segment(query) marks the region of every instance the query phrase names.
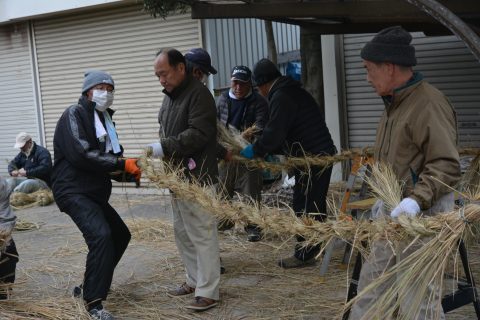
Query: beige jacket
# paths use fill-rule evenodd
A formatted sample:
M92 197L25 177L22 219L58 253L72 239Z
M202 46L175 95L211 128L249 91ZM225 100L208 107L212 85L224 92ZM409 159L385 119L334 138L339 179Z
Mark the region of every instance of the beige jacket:
M429 209L441 198L452 191L440 182L454 188L461 176L458 150L456 149L457 137L456 113L448 100L440 91L421 79L421 75L416 74L416 81L412 84L396 89L390 102L384 97L386 108L380 121L377 131L375 150L375 160L389 163L399 179L405 183L405 197L410 197L416 200L423 211Z

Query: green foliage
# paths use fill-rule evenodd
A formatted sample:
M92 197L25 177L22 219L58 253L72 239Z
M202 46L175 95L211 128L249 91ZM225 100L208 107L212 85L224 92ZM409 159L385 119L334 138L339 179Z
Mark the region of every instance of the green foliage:
M144 0L144 7L143 5L144 10L148 12L155 18L158 16L165 19L168 15L176 12L185 13L193 3L193 0Z

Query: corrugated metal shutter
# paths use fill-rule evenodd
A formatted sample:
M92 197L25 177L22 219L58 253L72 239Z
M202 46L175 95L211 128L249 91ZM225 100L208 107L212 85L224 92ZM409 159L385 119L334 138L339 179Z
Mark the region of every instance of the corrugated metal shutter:
M32 135L33 139L40 144L37 115L37 109L35 104L30 45L28 30L28 23L19 23L0 27L0 110L1 114L0 137L0 175L7 175L7 161L12 160L19 151L13 148L16 135L21 131L25 131Z
M418 65L414 69L423 73L426 80L446 94L456 109L460 140L460 144L466 146L479 146L480 139L480 64L465 46L463 42L455 36L427 37L420 33L413 33L414 38L412 42L416 49ZM364 44L372 38L372 34L366 35L344 35L345 79L348 117L349 147L361 147L374 144L375 139L376 127L384 107L381 100L366 81L366 73L361 62L360 51Z
M212 63L217 69L219 73L213 77L214 88L219 88L230 86L230 70L237 65L244 65L253 68L253 66L259 59L267 57L267 46L264 21L257 19L215 19L213 20L205 20L206 30L205 36L208 50L212 58ZM273 23L274 35L278 53L284 53L299 50L300 46L300 40L299 27L297 26L279 23Z
M57 120L67 106L77 102L81 92L84 71L88 69L100 69L108 72L113 76L115 83L115 97L113 109L117 110L114 117L121 144L125 147L125 156L138 156L145 145L158 139L158 127L157 116L163 97L160 85L154 74L153 65L156 52L163 47L174 47L184 52L193 47L199 47L201 43L199 21L191 19L189 14L171 16L166 19L154 19L141 11L142 6L127 6L111 9L105 9L35 21L34 24L47 144L52 149L53 136Z

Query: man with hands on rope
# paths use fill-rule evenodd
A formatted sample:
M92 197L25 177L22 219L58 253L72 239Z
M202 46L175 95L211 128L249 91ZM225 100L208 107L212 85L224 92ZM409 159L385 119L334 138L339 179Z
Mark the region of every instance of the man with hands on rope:
M418 215L431 215L452 210L454 206L454 195L449 187L454 187L461 177L459 155L456 148L457 138L456 113L445 95L424 80L421 74L412 70L416 63L415 48L411 45L412 35L399 26L393 26L381 31L362 48L361 55L367 74L367 80L383 100L385 108L377 129L374 157L377 162L390 164L399 181L404 183L404 198L389 214L380 200L372 207L372 218L390 214L393 219L403 215L414 217ZM353 305L350 319L364 319L374 302L393 284L386 284L372 290L360 292L394 265L397 259L403 259L432 238L425 238L398 253L396 257L391 245L385 240L378 240L372 243L371 252L362 267L358 286L359 300ZM434 288L428 287L428 295L421 303L418 319L445 319L441 306L441 299ZM404 297L400 304L400 314L412 305L413 291L411 296Z
M263 132L256 140L241 151L241 155L250 159L256 156L263 157L268 154L284 153L288 156L301 157L307 154L316 155L332 155L336 153L336 149L334 145L323 115L319 106L310 93L303 88L300 83L289 77L282 76L277 67L269 59L262 59L254 66L253 79L261 95L267 98L269 107L269 119L264 128ZM292 207L298 217L312 213L319 213L310 216L316 220L323 221L326 216L326 200L332 168L310 167L307 173L294 168L295 182ZM316 255L320 253L320 246L305 246L303 237L297 236L297 243L293 256L278 260L278 265L283 268L296 268L314 264Z
M122 157L123 153L112 119L113 111L110 107L113 102L115 84L110 74L97 70L90 70L85 73L81 96L76 104L72 105L65 110L57 123L53 140L54 150L54 164L52 177L54 198L60 210L70 216L82 233L88 247L84 280L82 284L74 294L83 296L87 310L93 319L113 319L112 315L103 308L102 301L106 300L111 284L114 271L129 243L131 236L128 228L116 211L108 202L111 194L112 186L110 172L124 171L140 181L141 171L136 164L137 160L132 158L126 159Z
M160 126L159 135L161 140L150 145L154 157L162 158L174 167L183 170L187 179L206 186L209 192L215 193L218 175L216 152L216 111L214 99L207 87L186 71L186 59L178 50L171 48L166 48L159 51L154 62L154 69L165 94L158 118ZM174 289L167 292L170 297L178 297L194 294L194 300L185 307L197 311L201 311L209 309L217 305L219 298L220 270L220 262L216 219L199 204L193 201L179 198L172 193L172 202L175 240L186 270L186 282Z
M245 141L254 142L259 135L260 136L265 125L268 119L268 105L266 99L253 89L251 76L252 72L248 67L240 65L234 67L231 72L231 85L230 89L222 94L217 101L217 117L221 124L228 128L232 128L240 132ZM231 199L236 191L243 195L249 196L253 200L259 204L261 200L261 193L263 182L262 170L257 168L248 168L245 164L228 162L232 155L231 151L218 144L218 159L225 159L225 162L219 165L219 174L220 188L222 193L227 199ZM253 242L261 240L261 230L257 225L249 224L244 227L247 233L247 240ZM230 220L223 221L224 229L234 226ZM219 228L223 229L220 224Z

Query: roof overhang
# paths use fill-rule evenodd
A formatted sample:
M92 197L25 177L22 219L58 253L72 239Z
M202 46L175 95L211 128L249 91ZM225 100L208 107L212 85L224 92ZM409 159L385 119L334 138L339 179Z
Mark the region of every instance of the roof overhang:
M192 18L207 19L236 18L256 18L298 25L320 34L336 34L376 32L385 27L397 24L410 31L422 31L428 34L442 34L451 33L442 24L415 6L403 0L309 0L258 0L234 0L230 1L214 0L192 0ZM454 13L478 33L480 29L480 0L437 0Z

